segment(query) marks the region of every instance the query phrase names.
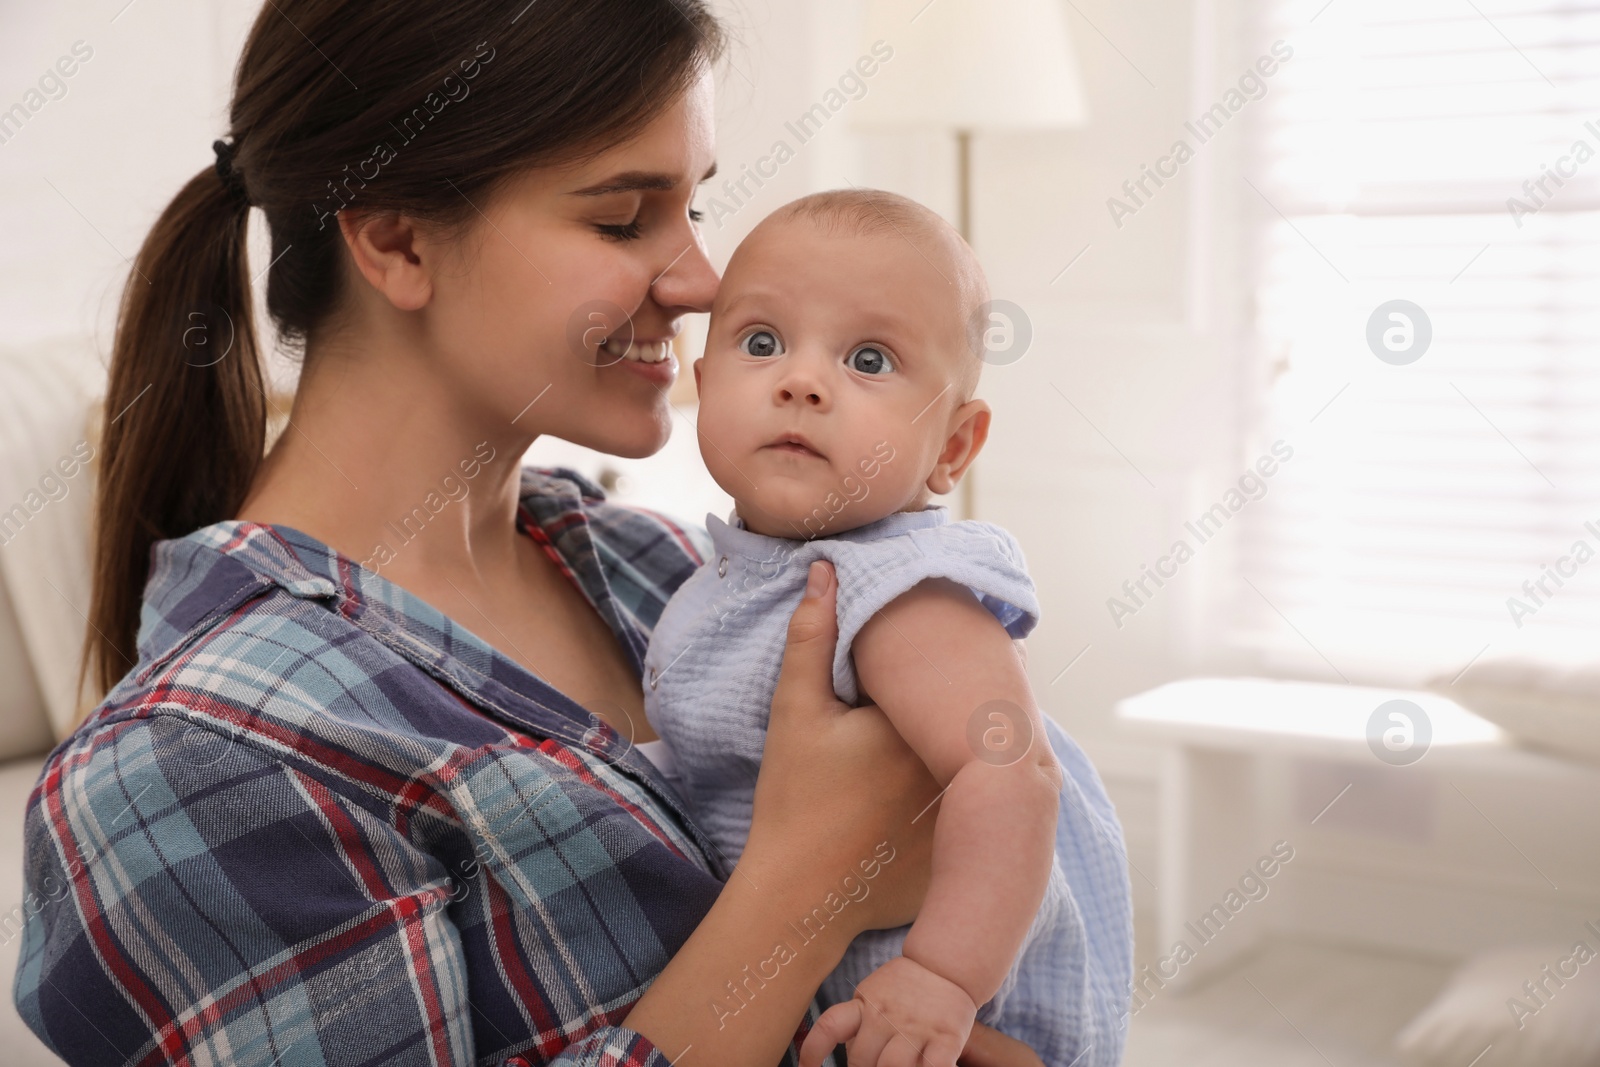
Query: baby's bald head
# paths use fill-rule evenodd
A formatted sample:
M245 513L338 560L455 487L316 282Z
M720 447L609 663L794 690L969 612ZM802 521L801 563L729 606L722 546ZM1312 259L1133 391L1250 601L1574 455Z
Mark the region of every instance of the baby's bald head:
M978 384L986 323L980 316L983 305L990 299L987 281L977 257L958 231L937 213L908 197L877 189L843 189L815 193L783 205L761 222L749 237L767 228L804 222L820 228L823 232L855 237L874 236L903 239L929 268L928 285L948 289L950 315L945 327L965 338L964 350L956 354L955 369L959 403L971 399Z

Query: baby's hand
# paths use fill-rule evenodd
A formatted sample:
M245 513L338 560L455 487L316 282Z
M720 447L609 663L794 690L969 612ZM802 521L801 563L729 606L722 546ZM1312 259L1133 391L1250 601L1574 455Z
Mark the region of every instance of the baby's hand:
M955 1067L973 1027L977 1008L965 991L959 986L902 956L885 963L859 984L852 1000L835 1006L824 1012L801 1046L800 1067L817 1067L838 1043L846 1043L850 1067Z

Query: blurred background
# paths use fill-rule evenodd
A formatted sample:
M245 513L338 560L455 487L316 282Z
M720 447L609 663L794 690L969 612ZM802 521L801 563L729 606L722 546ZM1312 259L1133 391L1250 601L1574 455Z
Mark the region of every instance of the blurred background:
M1027 645L1036 693L1096 761L1124 824L1137 917L1137 979L1127 1064L1600 1065L1600 623L1600 302L1600 1L1514 0L717 0L738 41L719 73L718 175L696 201L718 267L759 219L794 196L848 185L889 189L925 201L970 235L996 297L981 393L996 410L991 440L954 510L1012 530L1040 587L1043 621ZM232 70L257 0L0 0L0 756L0 984L9 990L17 952L21 810L42 755L73 719L72 672L87 602L87 472L40 488L56 460L94 442L91 419L127 259L180 183L213 161ZM731 506L700 466L688 373L675 393L683 418L664 453L632 463L541 440L528 461L576 466L620 498L698 521ZM5 997L0 1016L6 1063L51 1063ZM705 323L691 320L678 352L696 357Z

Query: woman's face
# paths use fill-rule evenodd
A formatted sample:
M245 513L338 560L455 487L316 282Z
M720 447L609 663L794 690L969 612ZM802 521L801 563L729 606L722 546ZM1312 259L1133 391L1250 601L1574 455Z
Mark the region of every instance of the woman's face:
M691 200L714 169L713 92L709 71L635 138L581 164L536 169L501 189L482 209L451 264L435 273L426 328L434 333L427 346L441 356L448 395L464 400L468 416L515 432L548 434L613 455L642 458L662 448L671 432L667 395L679 369L669 344L686 312L708 312L720 282L705 253Z

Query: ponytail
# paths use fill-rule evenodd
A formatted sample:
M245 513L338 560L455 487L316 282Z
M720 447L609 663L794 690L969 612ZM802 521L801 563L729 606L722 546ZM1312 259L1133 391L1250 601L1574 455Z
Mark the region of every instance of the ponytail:
M109 371L92 544L93 586L89 634L81 670L93 680L95 702L134 665L141 604L154 544L232 516L244 500L263 456L266 436L266 401L253 324L245 245L250 202L241 185L209 167L186 184L163 213L142 246L123 294Z

